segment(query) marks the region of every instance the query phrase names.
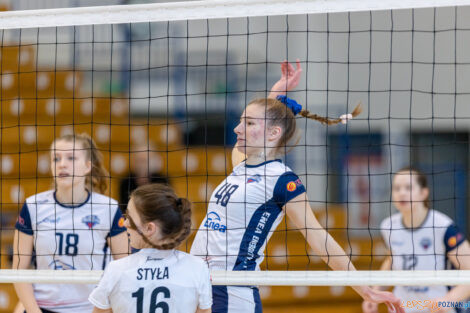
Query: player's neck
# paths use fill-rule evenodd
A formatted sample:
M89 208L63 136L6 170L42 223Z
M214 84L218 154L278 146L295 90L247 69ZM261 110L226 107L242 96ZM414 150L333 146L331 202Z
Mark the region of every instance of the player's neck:
M276 159L276 156L273 151L270 151L270 153L266 153L263 151L262 151L258 153L252 153L254 154L247 155L246 162L247 165L256 165L260 164L264 162L270 161Z
M62 187L64 188L57 188L56 193L56 197L57 201L63 204L68 205L74 206L83 203L87 200L88 196L88 192L85 188L81 188L73 187L68 188Z
M416 207L408 214L402 214L404 226L408 228L415 228L420 227L426 218L429 209L427 208L423 205L423 206Z

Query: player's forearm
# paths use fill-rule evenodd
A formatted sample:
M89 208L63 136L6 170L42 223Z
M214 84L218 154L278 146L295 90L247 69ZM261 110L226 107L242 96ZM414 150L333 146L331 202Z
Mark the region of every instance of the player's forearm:
M460 285L453 288L447 293L445 297L445 301L462 301L468 299L470 296L470 286L466 285Z
M334 270L346 271L351 270L356 270L350 259L340 245L323 229L318 229L314 230L307 230L307 241L315 253L318 254L327 265Z
M14 285L17 295L19 299L23 304L27 313L41 313L41 311L38 305L34 296L34 293L32 284L24 283L16 283Z

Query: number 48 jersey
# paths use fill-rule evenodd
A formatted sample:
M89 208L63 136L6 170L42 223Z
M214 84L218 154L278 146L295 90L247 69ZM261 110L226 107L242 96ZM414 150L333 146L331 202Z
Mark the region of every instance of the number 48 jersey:
M279 160L271 160L258 165L247 165L243 162L236 166L231 174L216 188L211 197L206 216L199 228L191 249L191 254L207 259L210 269L223 270L259 270L259 265L263 260L266 243L284 216L283 206L297 196L305 192L305 188L297 175Z
M18 231L34 237L35 264L37 269L68 270L102 270L109 261L107 239L124 232L122 216L116 201L106 196L96 193L89 193L88 198L84 203L72 207L57 202L54 191L50 190L27 198L18 218L16 225ZM91 312L92 307L88 300L88 295L93 289L95 285L73 284L33 284L34 292L38 305L42 308L63 313L84 312Z
M91 293L89 300L98 308L105 310L112 309L113 313L145 313L150 312L173 313L183 313L194 312L198 309L210 309L212 305L212 292L208 267L202 260L183 252L175 250L160 250L148 248L122 259L111 262L108 266L97 288Z

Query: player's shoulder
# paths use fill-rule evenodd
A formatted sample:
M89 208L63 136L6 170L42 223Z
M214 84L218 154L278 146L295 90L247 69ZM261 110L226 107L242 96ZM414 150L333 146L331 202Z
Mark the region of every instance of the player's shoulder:
M428 215L426 221L427 225L426 226L440 227L440 228L449 226L455 223L454 222L454 221L448 216L442 212L433 209L429 209Z
M90 202L95 205L117 205L118 203L116 200L100 193L92 192L90 198Z
M131 254L125 257L115 260L111 261L107 266L106 268L108 271L121 273L134 267L139 264L139 256L136 252L136 254Z
M41 204L48 203L55 203L54 190L49 190L36 194L35 194L27 198L26 199L25 201L28 206L31 205Z
M269 163L267 163L267 169L278 174L278 175L282 175L288 173L293 173L292 169L281 160L278 159L276 160L269 161Z
M400 225L402 217L401 213L398 212L398 213L393 214L390 216L384 219L380 224L380 229L383 230L387 230L398 227Z
M205 261L199 257L195 256L185 252L179 250L175 250L175 256L178 260L180 262L191 264L198 267L207 267L207 265Z

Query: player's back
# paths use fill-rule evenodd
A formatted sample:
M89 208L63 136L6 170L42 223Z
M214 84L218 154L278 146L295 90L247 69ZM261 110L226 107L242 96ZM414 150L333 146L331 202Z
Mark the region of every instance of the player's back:
M162 312L182 313L195 312L198 307L204 309L210 308L212 304L211 290L208 267L202 260L180 251L172 250L143 249L137 253L110 263L99 285L90 296L90 300L96 307L104 309L112 308L113 313L127 313L134 312L138 313L155 312L159 307Z

